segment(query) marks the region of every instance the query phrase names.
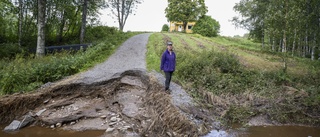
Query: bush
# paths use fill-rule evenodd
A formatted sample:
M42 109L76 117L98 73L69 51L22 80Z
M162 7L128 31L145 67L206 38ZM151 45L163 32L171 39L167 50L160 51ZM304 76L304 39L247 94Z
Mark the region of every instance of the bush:
M42 58L34 58L34 55L30 55L29 57L25 57L21 54L17 54L13 60L1 60L0 71L0 94L10 94L16 92L25 92L33 90L37 88L41 85L48 82L52 82L60 79L67 76L77 73L105 60L109 56L110 56L117 47L123 42L130 37L139 33L126 33L115 31L111 34L109 34L114 29L110 29L108 34L102 34L98 34L96 41L101 41L96 43L85 51L80 51L75 54L70 54L67 52L46 56ZM99 28L93 30L100 30ZM103 35L107 36L105 37L101 36Z
M162 30L161 31L169 32L167 31L169 31L169 26L166 24L165 23L162 27Z
M22 53L23 51L23 50L18 44L6 43L4 44L0 44L0 49L1 47L0 54L0 59L5 58L14 58L16 54Z
M193 33L199 34L203 36L212 37L218 36L220 30L220 26L219 22L218 22L209 16L205 15L206 16L201 17L196 23L192 29L193 31Z

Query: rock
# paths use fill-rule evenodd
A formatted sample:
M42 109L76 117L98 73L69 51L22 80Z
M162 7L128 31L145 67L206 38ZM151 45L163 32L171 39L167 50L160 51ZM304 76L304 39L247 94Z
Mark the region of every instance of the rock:
M17 120L14 120L10 125L5 127L4 131L8 132L9 131L14 131L19 129L19 124L20 126L21 122Z
M70 125L72 125L76 124L76 122L71 122Z
M116 118L117 123L118 122L122 120L121 118Z
M113 122L109 123L109 126L112 126L116 124L118 122Z
M114 130L114 128L108 128L106 131L107 133L115 131Z
M29 115L25 115L18 128L20 129L26 126L36 120L32 117L32 116L28 114Z
M175 132L173 132L173 136L177 136L177 133Z
M46 104L51 100L49 99L48 99L43 102L45 104Z
M51 125L50 128L55 128L55 125Z
M117 121L117 117L111 117L110 121L112 122L116 122Z
M100 116L100 118L104 119L108 116L107 115L104 115Z
M59 126L60 128L62 124L61 123L57 123L56 126L57 127L59 128Z
M42 113L46 111L46 109L43 109L39 111L36 113L36 116L40 116Z

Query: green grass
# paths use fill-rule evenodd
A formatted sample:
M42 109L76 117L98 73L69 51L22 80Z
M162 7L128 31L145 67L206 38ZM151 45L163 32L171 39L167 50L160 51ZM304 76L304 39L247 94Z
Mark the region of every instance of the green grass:
M53 82L67 76L75 74L94 66L98 63L105 61L124 41L133 36L141 32L133 32L125 33L114 31L112 31L112 34L107 34L103 37L101 36L96 39L92 42L93 46L89 48L85 51L80 51L74 54L71 54L67 52L63 53L59 53L52 55L48 55L44 57L40 58L35 58L33 54L27 57L21 54L17 54L15 58L10 60L0 60L1 63L0 68L0 94L11 94L17 92L23 92L23 93L35 90L36 89L43 84L49 82ZM99 29L107 28L108 27L103 27Z
M232 103L227 110L225 117L232 122L244 122L256 114L265 114L282 123L291 122L314 125L318 122L309 122L313 118L307 116L301 117L306 110L309 115L316 115L320 108L315 106L320 106L320 88L319 84L320 80L320 65L318 61L311 61L294 57L287 56L288 65L288 69L285 74L283 70L283 59L284 55L264 51L259 43L255 43L249 40L236 38L222 37L209 38L198 35L178 33L153 33L149 39L147 57L147 69L159 71L160 57L162 52L165 50L165 46L160 46L167 40L173 41L174 45L174 49L177 56L177 64L174 76L174 80L180 83L197 100L204 102L209 98L204 98L202 93L210 92L221 98L228 98L224 101ZM264 105L271 106L270 110L258 109L249 105L254 102L260 102ZM292 97L293 91L287 90L286 87L290 87L298 91L294 93L299 99ZM280 101L285 100L281 106L276 104ZM218 103L209 105L217 105L212 108L219 107L219 102L215 102ZM199 47L200 42L205 47ZM297 104L293 105L291 104L297 100ZM294 108L295 105L304 106ZM248 96L252 101L247 101ZM250 113L242 113L242 112L250 111ZM299 121L291 119L300 119Z

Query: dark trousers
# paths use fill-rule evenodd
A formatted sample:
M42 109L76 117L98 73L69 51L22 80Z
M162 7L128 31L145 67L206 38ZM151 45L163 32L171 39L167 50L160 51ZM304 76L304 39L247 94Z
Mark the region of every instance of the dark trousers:
M164 72L165 74L165 79L166 77L165 84L165 90L168 90L170 85L171 79L173 72Z

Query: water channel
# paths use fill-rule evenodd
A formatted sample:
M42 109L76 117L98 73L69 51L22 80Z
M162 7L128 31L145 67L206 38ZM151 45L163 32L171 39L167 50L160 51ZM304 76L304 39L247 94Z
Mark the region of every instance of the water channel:
M235 127L227 131L214 131L203 137L320 137L320 127L314 127L294 126L259 126L255 127L243 128L239 127L237 128ZM56 137L99 137L104 134L104 131L69 131L53 129L46 128L34 126L32 127L27 127L20 130L16 132L9 132L11 133L2 132L5 126L1 125L0 128L1 129L0 133L0 137Z

